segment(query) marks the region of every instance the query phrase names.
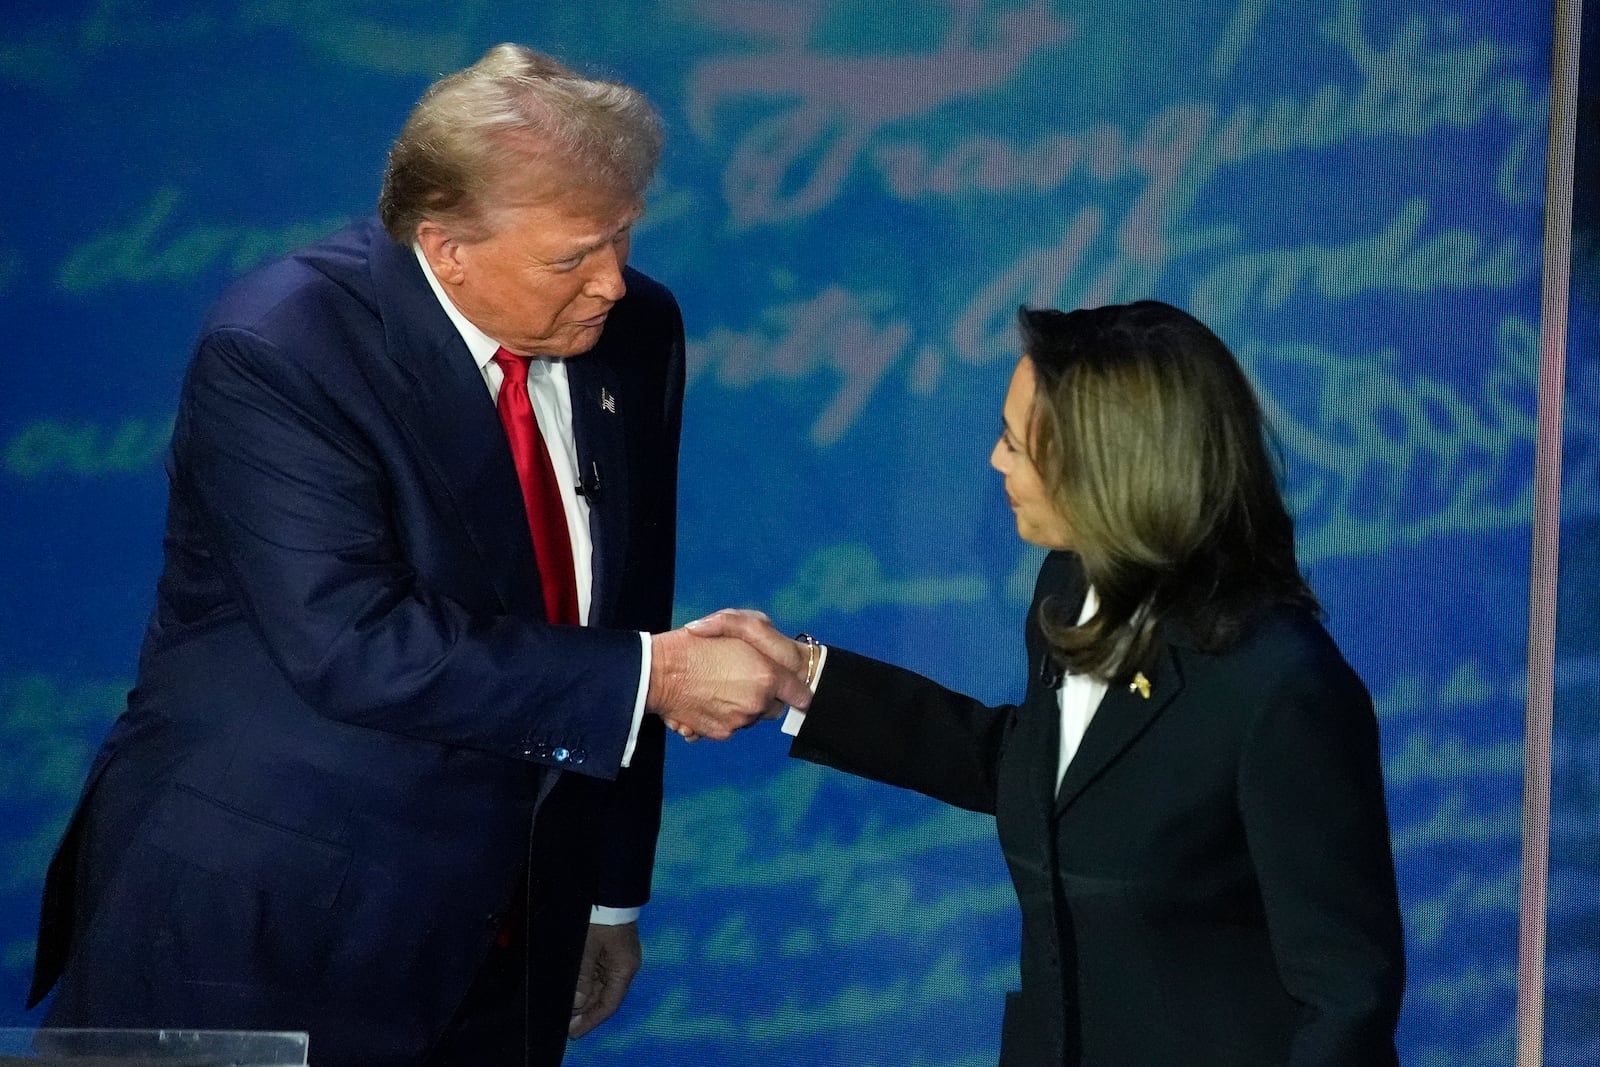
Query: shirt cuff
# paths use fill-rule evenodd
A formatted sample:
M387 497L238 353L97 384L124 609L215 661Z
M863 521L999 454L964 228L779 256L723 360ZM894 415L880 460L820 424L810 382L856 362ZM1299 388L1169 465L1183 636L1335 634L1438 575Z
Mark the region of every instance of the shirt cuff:
M797 736L804 724L806 717L806 712L788 705L784 720L781 726L781 731L785 734L792 736ZM819 684L826 663L827 653L827 645L819 646L819 652L817 668L810 684L811 691L814 695Z
M621 767L630 767L644 713L652 662L652 651L651 634L641 631L640 635L642 648L641 667L631 727L620 763Z
M629 908L616 908L596 905L591 908L591 924L612 926L636 923L640 917L642 909L637 907Z

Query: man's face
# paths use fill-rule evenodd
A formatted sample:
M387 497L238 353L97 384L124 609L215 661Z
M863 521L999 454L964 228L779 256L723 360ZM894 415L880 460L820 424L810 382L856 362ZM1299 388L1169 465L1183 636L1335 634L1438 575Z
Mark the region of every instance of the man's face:
M476 242L451 236L439 223L423 222L417 237L432 268L454 304L468 320L514 353L527 356L570 357L588 351L599 341L609 310L626 293L622 273L629 251L631 227L643 210L634 198L577 187L493 211L493 235Z

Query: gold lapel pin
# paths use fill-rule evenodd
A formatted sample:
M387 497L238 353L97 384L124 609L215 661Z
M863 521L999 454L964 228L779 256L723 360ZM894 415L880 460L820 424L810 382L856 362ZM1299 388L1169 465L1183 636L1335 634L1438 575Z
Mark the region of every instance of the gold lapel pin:
M1130 692L1138 692L1142 699L1148 700L1150 696L1151 687L1148 679L1142 671L1136 672L1128 687Z

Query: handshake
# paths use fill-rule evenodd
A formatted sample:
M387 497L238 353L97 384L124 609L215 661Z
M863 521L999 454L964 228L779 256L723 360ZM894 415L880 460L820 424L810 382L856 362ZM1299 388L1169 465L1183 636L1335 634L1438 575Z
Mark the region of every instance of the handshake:
M807 683L808 647L779 633L763 613L744 609L725 609L675 630L653 636L646 711L660 716L668 727L690 742L702 736L721 741L759 720L780 717L786 705L805 709L812 695Z

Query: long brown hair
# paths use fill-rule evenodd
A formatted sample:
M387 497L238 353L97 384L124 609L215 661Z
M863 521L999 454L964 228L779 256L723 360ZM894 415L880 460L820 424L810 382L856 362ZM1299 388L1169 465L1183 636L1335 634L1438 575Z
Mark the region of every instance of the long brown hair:
M1048 642L1065 668L1115 682L1152 665L1159 627L1178 623L1202 649L1220 650L1234 643L1256 613L1273 604L1294 604L1316 614L1321 609L1297 565L1292 521L1282 500L1267 428L1251 385L1230 350L1204 325L1182 310L1155 300L1069 312L1020 308L1018 319L1025 354L1033 363L1037 382L1029 430L1029 453L1068 528L1100 607L1082 626L1060 604L1045 602L1041 620Z

